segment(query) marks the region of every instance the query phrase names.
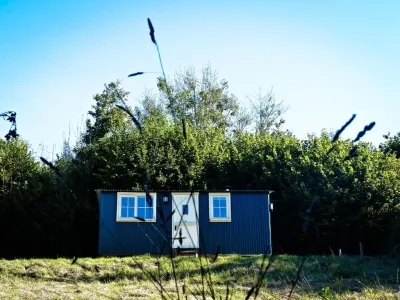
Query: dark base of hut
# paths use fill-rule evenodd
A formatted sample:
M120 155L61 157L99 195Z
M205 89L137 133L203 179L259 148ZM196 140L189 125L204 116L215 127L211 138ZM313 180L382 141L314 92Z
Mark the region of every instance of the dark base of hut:
M173 257L176 257L177 255L184 256L197 256L199 252L199 249L195 248L174 248L173 251Z

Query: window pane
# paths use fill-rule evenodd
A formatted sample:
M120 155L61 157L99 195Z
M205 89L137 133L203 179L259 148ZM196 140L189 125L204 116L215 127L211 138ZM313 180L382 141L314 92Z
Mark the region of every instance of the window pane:
M214 197L213 200L213 204L214 208L217 207L219 207L219 198L218 197Z
M149 207L153 207L153 199L150 195L150 199L145 198L146 202L146 206Z
M227 209L225 208L220 208L220 217L223 218L227 218Z
M146 205L145 197L144 196L140 196L139 198L138 196L138 207L145 207Z
M128 206L128 197L122 197L121 200L121 206L125 207Z
M187 215L188 215L188 205L183 205L182 208L182 214Z
M144 218L149 219L153 219L153 208L149 207L150 208L146 208L146 217Z
M213 210L214 212L214 216L212 217L216 218L219 218L220 217L220 213L219 208L215 208L215 206Z
M139 217L144 219L145 217L145 208L138 208L137 211L137 217Z
M121 210L121 218L126 218L128 214L128 209L124 207L122 207Z
M226 207L226 198L224 197L222 198L220 198L220 207Z
M134 197L130 197L127 199L129 199L128 204L129 202L129 207L134 207Z
M128 209L127 207L128 212L128 216L129 218L133 218L134 216L134 208L133 207L129 207Z

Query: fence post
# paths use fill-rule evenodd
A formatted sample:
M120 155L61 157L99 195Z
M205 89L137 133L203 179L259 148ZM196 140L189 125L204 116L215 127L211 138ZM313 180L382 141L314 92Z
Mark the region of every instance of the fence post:
M360 256L364 256L364 251L363 244L361 241L359 244L360 254Z

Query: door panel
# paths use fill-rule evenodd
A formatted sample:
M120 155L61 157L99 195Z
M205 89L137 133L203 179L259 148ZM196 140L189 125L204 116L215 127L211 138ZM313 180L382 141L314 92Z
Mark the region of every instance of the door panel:
M172 205L175 212L173 216L172 228L173 248L199 248L199 244L198 223L196 216L199 212L198 207L198 193L193 193L191 198L189 199L190 195L189 193L185 194L180 193L176 194L172 193Z

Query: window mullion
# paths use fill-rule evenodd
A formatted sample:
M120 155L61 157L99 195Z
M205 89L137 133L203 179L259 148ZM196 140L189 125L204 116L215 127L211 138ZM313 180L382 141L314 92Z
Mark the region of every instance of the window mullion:
M138 215L137 211L138 205L138 197L136 197L137 202L136 200L134 204L134 216L137 217Z

